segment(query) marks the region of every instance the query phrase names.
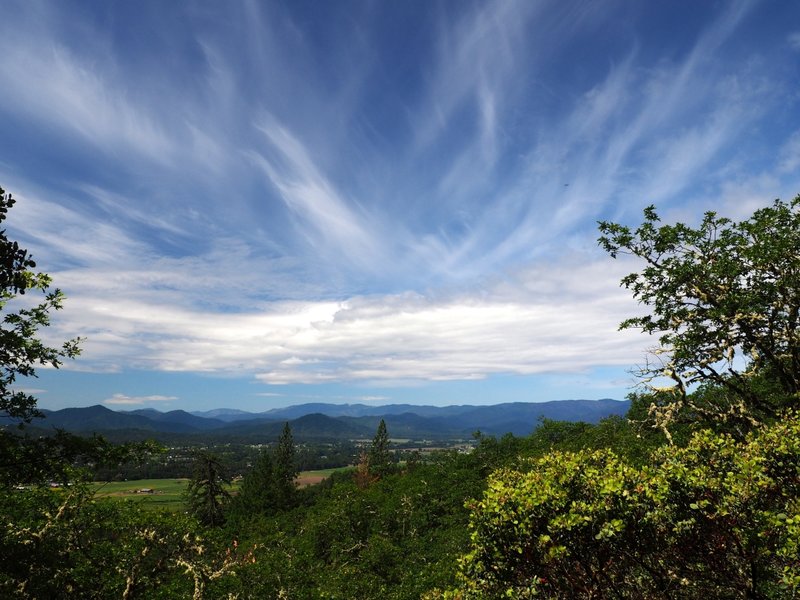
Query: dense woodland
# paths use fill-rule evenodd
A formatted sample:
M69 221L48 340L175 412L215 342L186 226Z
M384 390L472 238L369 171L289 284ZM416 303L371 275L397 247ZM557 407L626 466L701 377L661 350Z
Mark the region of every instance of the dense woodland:
M647 208L640 228L602 222L600 243L613 258L624 252L639 258L643 267L622 282L651 313L621 324L651 333L659 348L642 370L642 388L634 393L629 414L593 424L545 421L529 436L479 437L473 452L447 451L397 462L383 421L352 472L336 474L322 484L301 489L293 485L300 457L288 425L278 443L257 456L234 497L224 484L231 472L221 457L208 452L195 453L186 513L156 513L135 504L94 498L85 482L100 470L155 455L160 449L152 443L116 445L101 438L81 438L65 433L45 438L7 429L0 431L0 596L11 598L452 598L793 598L800 592L800 356L800 197L790 202L777 201L737 224L709 212L699 226L661 225L654 209ZM78 340L50 349L36 335L63 300L25 252L1 234L0 285L3 309L0 412L29 424L37 419L36 399L12 389L16 376L30 375L37 364L55 365L78 354ZM40 306L10 311L16 294L42 292ZM57 491L42 484L55 478L70 483ZM14 201L2 192L1 220Z

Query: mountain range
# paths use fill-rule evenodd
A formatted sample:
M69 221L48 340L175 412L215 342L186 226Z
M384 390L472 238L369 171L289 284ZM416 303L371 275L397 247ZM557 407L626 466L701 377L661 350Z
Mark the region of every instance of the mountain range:
M128 439L190 437L210 437L217 441L227 439L270 440L278 437L285 422L289 422L294 436L297 440L346 439L371 438L380 420L384 419L391 437L398 438L453 439L470 437L476 430L489 435L526 435L532 432L542 418L554 420L596 422L605 417L626 414L630 401L603 400L565 400L535 403L507 403L487 406L459 405L442 407L404 404L382 405L309 403L255 413L232 409L220 409L192 413L181 410L162 412L152 409L113 411L102 405L53 411L43 410L45 417L32 424L41 429L61 429L77 433L99 433L113 439Z

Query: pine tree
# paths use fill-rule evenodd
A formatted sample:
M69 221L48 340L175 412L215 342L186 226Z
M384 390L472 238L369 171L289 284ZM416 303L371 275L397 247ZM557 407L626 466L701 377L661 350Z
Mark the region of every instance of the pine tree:
M290 425L285 422L274 456L274 493L276 500L276 506L281 509L290 508L294 503L296 489L295 480L298 473L295 456L296 452Z
M242 515L259 514L265 515L294 507L296 497L295 479L297 472L295 456L296 452L290 427L287 421L284 426L276 449L262 451L250 472L245 475L241 489L234 502L234 510Z
M272 493L275 479L275 471L272 453L266 450L262 450L251 470L245 475L239 492L234 501L234 510L242 515L267 514L273 511L275 507L275 500Z
M389 449L389 440L385 421L381 419L371 446L368 457L369 470L372 475L379 477L383 476L388 473L391 467L392 460L392 456Z
M223 484L230 484L224 473L223 465L217 456L208 452L201 452L196 457L193 470L193 474L187 490L187 502L190 513L206 526L219 526L225 523L225 507L231 496Z

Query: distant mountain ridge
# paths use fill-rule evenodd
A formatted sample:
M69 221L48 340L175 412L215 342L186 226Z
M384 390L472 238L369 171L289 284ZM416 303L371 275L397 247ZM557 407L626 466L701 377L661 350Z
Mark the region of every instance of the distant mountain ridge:
M310 403L254 413L232 409L221 409L191 413L181 410L162 412L152 409L114 411L102 405L53 411L44 410L45 418L34 423L37 428L53 428L82 433L97 433L126 431L155 433L195 435L212 434L217 437L274 439L278 437L284 422L289 421L296 439L353 439L370 437L381 419L385 419L390 436L408 438L444 438L467 437L477 430L490 435L527 435L533 431L541 418L595 423L606 417L626 414L630 401L603 400L564 400L535 403L506 403L488 406L456 405L443 407L402 404L383 405Z

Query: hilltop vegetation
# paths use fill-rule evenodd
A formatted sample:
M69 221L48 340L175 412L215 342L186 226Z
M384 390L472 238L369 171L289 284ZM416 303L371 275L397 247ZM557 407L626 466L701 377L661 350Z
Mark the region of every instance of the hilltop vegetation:
M299 462L293 427L280 420L279 443L262 451L245 474L238 496L223 485L230 475L224 460L208 452L196 454L186 513L167 515L145 511L136 504L96 498L85 481L101 464L116 464L156 449L151 446L113 446L101 438L76 438L66 434L43 439L1 431L3 466L0 595L11 598L458 598L792 598L800 591L800 395L800 197L788 203L778 201L738 224L708 213L699 227L659 225L655 209L648 209L639 229L603 222L601 243L613 256L626 251L643 260L645 267L622 281L651 313L622 323L657 335L656 359L643 369L643 388L634 394L627 417L613 416L593 423L545 420L530 435L477 436L473 452L444 451L399 462L392 448L390 418L375 421L353 472L335 473L320 485L297 489L292 483ZM63 354L43 348L25 318L45 326L52 301L35 314L8 313L4 325L21 333L9 339L9 354L26 347L43 352L7 364L6 387L0 387L6 413L28 423L37 416L34 399L14 396L7 384L33 360L58 360ZM7 300L39 278L26 274L32 265L18 247L5 245L11 265L2 282ZM56 490L21 483L43 483L56 478L72 484ZM74 355L75 345L67 345L63 357Z

